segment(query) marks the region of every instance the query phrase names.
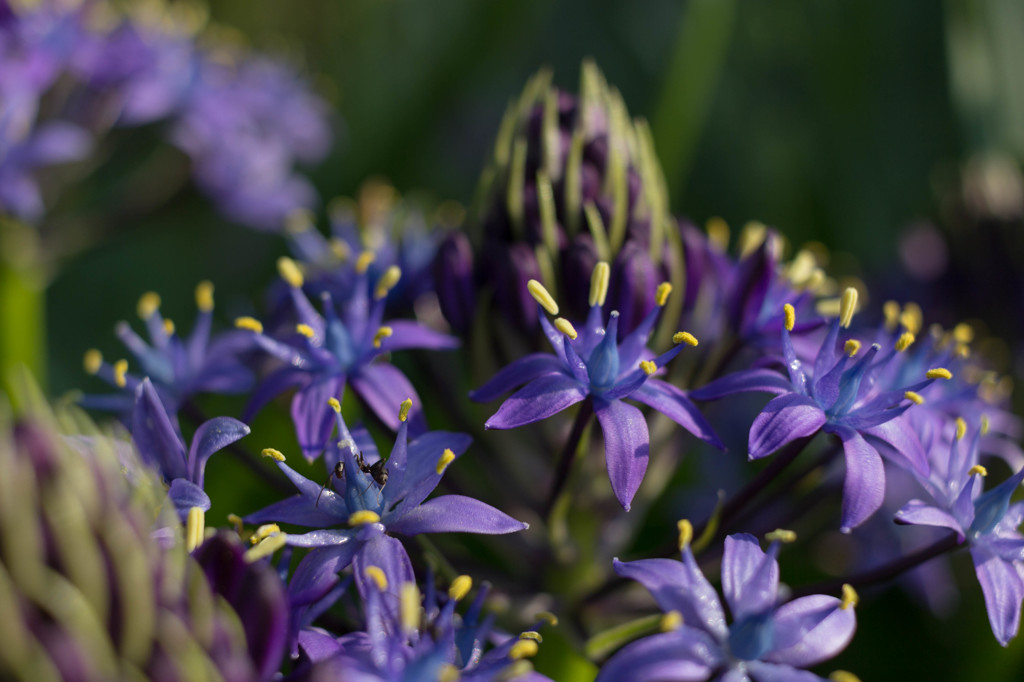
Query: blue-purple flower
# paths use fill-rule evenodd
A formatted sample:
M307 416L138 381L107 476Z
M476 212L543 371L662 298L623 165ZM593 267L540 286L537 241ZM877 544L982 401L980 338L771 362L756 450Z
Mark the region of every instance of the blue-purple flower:
M850 586L844 586L842 599L822 594L810 595L782 604L779 592L778 539L773 540L765 553L754 536L743 534L727 536L721 570L723 592L732 622L728 623L719 595L701 572L688 545L693 529L685 520L680 525L682 560L652 559L615 563L616 573L639 582L646 587L666 614L662 621L663 632L635 642L613 656L602 669L597 682L610 682L627 679L637 682L661 680L707 680L773 682L790 681L811 682L822 679L804 670L840 653L850 641L856 628L854 609L858 597ZM779 538L789 539L793 536L786 531L775 531Z
M698 340L684 331L673 336L674 347L657 357L647 347L647 339L660 311L656 306L626 338L618 339L618 312L612 311L606 328L602 318L602 310L608 287L609 267L603 261L595 267L592 282L589 317L579 333L564 317L549 323L543 312L558 314L558 305L538 281L531 281L528 288L538 301L541 324L555 352L554 356L542 353L530 354L511 363L479 389L470 394L473 399L481 402L491 400L517 386L526 385L509 397L486 423L488 429L508 429L542 420L588 398L593 401L593 408L605 438L606 463L613 492L627 511L646 470L649 451L649 436L645 418L639 409L624 402L624 398L632 398L661 412L701 439L721 448L721 443L707 422L681 389L652 377L687 345L695 346ZM658 304L664 305L672 287L665 282L659 287Z

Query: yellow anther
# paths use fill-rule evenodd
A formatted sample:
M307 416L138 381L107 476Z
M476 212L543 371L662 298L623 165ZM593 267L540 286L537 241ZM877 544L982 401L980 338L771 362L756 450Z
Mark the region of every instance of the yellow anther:
M388 267L378 280L375 292L375 299L384 299L388 294L400 280L402 273L400 267L393 265Z
M236 328L248 330L258 333L263 333L263 327L261 323L253 317L244 316L242 317L236 318L235 323Z
M545 287L538 280L530 279L527 284L528 293L551 315L557 315L559 311L559 306Z
M227 515L228 522L233 526L237 534L240 536L242 535L244 528L244 523L241 517L235 514L231 513Z
M521 678L534 672L534 668L531 662L527 660L516 660L511 663L500 670L497 674L492 677L493 682L512 682Z
M339 399L332 397L328 399L328 405L337 413L341 413L341 405Z
M458 668L454 665L450 663L443 663L439 670L438 682L458 682L461 678L461 674Z
M660 306L666 305L668 298L672 291L672 285L668 282L662 282L658 287L656 291L656 303Z
M296 324L296 331L303 336L309 339L314 339L315 333L312 327L304 323Z
M991 424L988 415L982 415L980 419L980 432L982 436L987 435L990 429Z
M379 566L371 565L364 570L364 575L375 584L379 591L385 591L388 585L388 581L384 572Z
M473 582L471 577L463 574L456 577L452 582L448 591L449 598L455 601L460 601L466 596L472 587Z
M272 524L265 524L258 527L250 539L250 542L254 545L263 540L273 535L281 533L280 527L276 524L270 523Z
M535 618L540 619L546 621L549 625L553 627L558 625L559 620L557 616L553 613L549 611L539 611L535 616Z
M837 670L830 673L830 674L828 679L832 682L861 682L860 678L856 675L848 671L842 670Z
M406 582L401 585L399 609L402 629L406 632L411 632L417 630L420 622L421 594L416 584L412 582Z
M929 379L940 379L951 380L953 376L949 370L944 368L934 368L926 371L926 377Z
M965 359L969 357L971 352L970 347L966 344L957 344L954 350L954 354L958 357Z
M150 318L159 308L161 304L161 298L156 292L146 292L140 298L137 305L137 314L141 319L146 320Z
M958 323L951 332L953 337L959 344L968 344L972 342L974 338L974 329L968 323Z
M791 261L786 269L786 274L795 287L800 287L809 282L817 270L817 263L813 254L808 249L801 249Z
M923 325L923 312L918 304L911 302L905 305L903 310L900 315L899 321L907 330L915 334L919 333Z
M589 300L589 305L592 306L596 305L603 306L606 299L610 276L610 268L608 262L600 261L595 266L592 273Z
M657 372L658 368L656 364L653 361L646 360L640 361L639 366L644 372L648 376L652 375Z
M968 475L971 476L976 474L982 477L986 477L988 474L987 470L984 466L980 465L973 465L969 470Z
M916 392L908 390L904 394L904 398L905 398L918 405L924 404L925 400L923 396Z
M348 524L353 527L367 524L378 523L380 520L380 516L375 512L363 509L365 510L359 510L351 514L348 519Z
M290 258L286 257L280 257L277 261L277 268L280 275L291 287L300 288L303 286L304 278L299 266Z
M677 345L681 343L684 343L692 347L696 347L700 341L691 333L683 331L675 333L672 338L673 343Z
M209 281L204 280L197 285L195 291L195 300L198 309L203 312L212 312L214 305L214 301L213 297L214 289L214 285Z
M957 417L955 421L956 429L956 438L959 440L963 439L966 434L967 424L965 420L961 417Z
M684 622L682 615L678 610L672 610L664 614L660 620L659 625L660 632L669 632L677 630L681 628Z
M381 348L383 339L393 336L393 329L389 326L381 326L374 335L373 340L373 344L374 348Z
M205 532L205 515L203 509L197 506L192 506L187 513L185 541L186 545L186 551L190 553L196 549L203 541Z
M758 221L749 221L744 225L738 239L738 244L739 254L741 258L748 255L761 246L765 239L767 232L767 227L762 223Z
M554 327L560 332L572 340L576 339L578 335L573 325L566 318L558 317L553 322Z
M405 422L411 409L413 402L411 398L407 398L400 404L399 417L400 422Z
M844 345L844 350L846 354L850 357L856 356L860 349L862 345L860 341L855 339L848 339Z
M507 656L513 660L519 660L525 658L530 658L534 656L538 653L539 647L537 642L529 639L523 640L521 639L512 646Z
M262 456L270 458L275 460L281 462L285 461L285 457L279 450L272 448L266 448L261 451Z
M723 218L717 216L713 216L706 221L705 228L710 245L720 252L725 252L728 247L730 235L728 224Z
M287 543L287 534L283 533L278 533L268 537L246 551L244 557L246 562L251 563L263 558L270 556L279 549L283 548Z
M363 251L357 259L355 266L355 270L357 274L364 274L368 269L371 263L375 260L376 256L373 251Z
M794 531L780 528L765 534L765 539L771 542L778 541L782 543L787 544L795 542L797 538L797 535Z
M916 338L914 334L908 331L906 331L899 337L895 345L895 349L899 352L903 352L911 345L915 342Z
M849 584L843 584L842 591L841 609L845 610L852 607L856 607L859 601L859 596L853 587Z
M784 306L784 325L787 331L792 331L795 324L795 308L791 304L787 303Z
M890 332L896 329L900 322L901 309L899 303L890 299L884 303L882 307L883 315L885 319L885 329Z
M843 292L840 301L840 326L844 328L848 328L852 321L853 316L856 310L859 296L857 289L853 287L847 287Z
M124 388L128 382L126 376L128 369L128 362L124 359L120 359L113 364L113 376L115 384L120 388Z
M307 209L297 209L290 212L285 218L285 222L284 226L286 231L291 234L297 234L308 231L312 228L314 220L312 212Z
M678 547L680 551L685 549L689 546L693 539L694 531L692 524L688 519L682 519L677 522L678 534Z
M96 349L91 349L86 351L83 358L83 364L85 371L89 374L97 374L101 368L103 360L101 352Z
M531 631L524 631L519 634L520 639L531 639L539 643L543 643L543 639L539 632L529 630Z
M169 336L174 334L175 330L175 326L174 321L166 317L163 321L163 326L165 333Z
M350 248L344 240L334 237L329 240L328 245L333 256L339 261L347 261L351 254Z
M438 460L436 466L436 473L439 475L443 474L448 467L455 459L455 454L450 448L446 448Z

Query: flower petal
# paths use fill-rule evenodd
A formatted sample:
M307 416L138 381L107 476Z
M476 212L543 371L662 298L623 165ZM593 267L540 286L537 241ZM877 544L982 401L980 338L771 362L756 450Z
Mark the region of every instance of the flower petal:
M392 330L392 334L381 341L381 351L390 351L416 348L440 350L457 348L460 344L459 340L452 336L438 332L414 321L408 320L390 320L385 323Z
M196 482L199 486L203 485L204 472L207 461L212 454L239 440L250 433L249 426L231 417L218 417L207 421L200 425L194 434L189 453L188 463L192 481Z
M343 541L317 547L309 552L298 565L288 585L289 603L294 606L312 603L327 594L337 582L337 574L351 563L354 556L361 544L350 533Z
M445 495L430 500L412 509L396 521L388 524L388 531L408 535L423 533L450 532L465 532L487 534L503 534L528 529L528 524L520 522L489 505L476 499L458 495Z
M685 623L704 630L721 640L727 636L725 615L716 591L699 569L689 550L684 550L682 562L669 559L646 559L628 562L613 560L614 571L620 576L639 582L650 592L663 611L679 611Z
M414 388L404 374L392 365L381 363L363 365L357 373L353 373L349 380L353 388L379 419L391 430L397 431L399 424L399 406L407 399L412 399L412 407L408 415L410 436L426 432L426 423L422 411L422 404Z
M397 519L407 510L420 504L437 487L443 473L437 473L437 464L446 449L450 449L456 457L462 455L473 440L468 435L441 431L433 431L425 434L408 446L405 472L396 480L394 488L390 477L383 493L387 507L399 501L393 513Z
M342 497L336 494L329 488L325 488L318 502L305 495L297 495L272 504L245 517L245 521L252 524L275 523L284 523L313 528L325 528L345 522L348 516L347 509Z
M647 424L640 410L621 401L607 401L595 397L595 412L604 436L606 464L611 485L616 497L625 510L629 511L632 500L643 478L647 466L649 454L649 436Z
M899 524L942 527L950 529L957 533L961 542L964 538L964 529L954 516L944 510L914 498L895 513L894 520Z
M704 441L724 450L724 446L702 414L682 390L666 382L650 378L645 384L628 396L653 408L664 414L683 427L692 434Z
M754 536L747 534L737 534L726 537L722 565L722 580L723 594L732 612L734 621L739 621L749 615L764 613L775 605L778 596L779 569L775 554L778 545L774 542L767 554L762 550L758 541Z
M893 420L860 431L871 441L878 440L882 446L878 451L892 463L905 469L910 469L922 476L927 476L930 470L925 449L911 424L902 416L896 416Z
M328 398L340 399L344 387L345 375L338 374L321 377L297 391L291 403L291 414L296 431L297 438L304 456L311 462L321 454L329 439L335 423L334 413L328 404Z
M668 680L685 682L710 679L711 674L723 659L720 646L704 632L695 628L684 626L675 631L650 636L629 644L604 664L595 682L617 682L621 680L629 680L633 682L662 682Z
M827 680L811 672L792 667L788 665L768 663L760 660L746 662L747 668L757 682L828 682Z
M977 576L983 592L989 620L994 636L1004 648L1016 635L1019 629L1021 610L1021 604L1024 599L1024 584L1014 565L989 552L986 548L974 546L971 550Z
M748 447L750 459L757 459L772 453L788 443L799 438L813 435L826 423L827 418L817 403L810 398L796 393L790 393L773 398L754 420L750 430Z
M145 461L156 468L165 479L170 480L187 478L186 456L184 444L174 428L161 401L150 380L146 378L138 386L135 393L135 403L132 415L132 437Z
M795 389L789 379L775 370L759 368L738 371L720 378L690 392L690 398L703 401L713 400L737 393L746 392L764 392L776 394L782 394L791 392Z
M202 488L184 478L179 478L172 481L167 495L173 503L182 520L186 518L190 507L198 507L204 511L209 511L212 502Z
M845 454L846 472L844 483L841 522L841 532L847 533L862 523L880 507L883 501L885 489L885 475L882 461L877 451L856 431L847 427L837 427L833 430L842 440Z
M491 429L508 429L542 420L584 399L587 395L585 388L573 378L560 372L547 374L536 378L511 396L499 407L498 411L487 420L485 427Z
M470 398L477 402L488 402L519 386L523 385L545 374L563 372L563 366L557 357L546 353L533 353L520 358L514 361L500 370L480 388L469 393Z
M781 606L774 612L775 630L775 642L773 651L763 657L766 661L785 664L800 668L809 667L836 656L849 644L856 628L855 608L842 609L840 600L831 596L818 594L796 599Z

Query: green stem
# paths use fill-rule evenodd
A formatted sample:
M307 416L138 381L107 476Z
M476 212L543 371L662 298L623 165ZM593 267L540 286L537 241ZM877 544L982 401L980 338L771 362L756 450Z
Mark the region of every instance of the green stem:
M33 228L7 219L0 219L0 376L8 377L13 369L20 366L26 367L44 390L46 383L45 286L45 268L40 257L40 248L38 235Z

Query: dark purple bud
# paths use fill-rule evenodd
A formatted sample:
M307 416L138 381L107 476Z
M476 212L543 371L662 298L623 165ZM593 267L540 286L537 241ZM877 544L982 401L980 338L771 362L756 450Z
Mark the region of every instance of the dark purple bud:
M647 246L637 241L627 241L612 266L611 281L609 288L611 308L620 312L619 324L621 334L627 334L635 328L644 317L655 305L655 297L656 289L663 279L657 268L650 258Z
M533 249L528 244L515 243L503 248L496 246L484 253L484 265L487 279L494 285L494 303L508 320L527 329L534 329L537 323L537 303L528 292L527 284L530 279L542 279Z
M567 310L562 314L572 319L585 320L589 306L590 281L594 267L599 259L592 237L588 234L579 234L570 243L568 247L563 253L562 266L564 290L560 302Z
M461 231L450 231L440 244L434 263L434 277L438 299L443 314L453 329L461 335L465 336L470 328L475 311L476 292L473 278L474 260L472 247L467 236Z

